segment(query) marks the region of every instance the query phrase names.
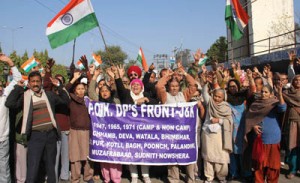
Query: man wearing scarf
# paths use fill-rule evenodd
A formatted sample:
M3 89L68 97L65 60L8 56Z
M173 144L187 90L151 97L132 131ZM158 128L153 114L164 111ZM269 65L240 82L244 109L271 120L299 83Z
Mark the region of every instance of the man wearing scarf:
M22 122L21 133L27 135L28 145L27 158L28 162L26 183L34 183L37 181L39 172L40 162L43 158L45 161L45 167L47 174L47 183L56 183L55 168L55 159L57 148L56 143L60 132L54 116L55 116L55 106L61 104L67 105L69 101L68 95L62 88L62 87L57 80L52 80L52 83L58 87L58 95L52 92L44 91L42 88L42 78L39 71L34 71L29 74L28 79L29 79L28 84L29 89L24 92L24 84L20 82L16 85L14 89L8 97L5 105L9 108L16 109L20 111L23 110L23 118Z

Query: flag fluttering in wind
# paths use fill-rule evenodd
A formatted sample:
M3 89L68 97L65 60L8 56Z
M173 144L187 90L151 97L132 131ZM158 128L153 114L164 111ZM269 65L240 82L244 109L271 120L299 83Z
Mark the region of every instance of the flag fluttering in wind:
M21 68L27 73L34 67L38 66L38 62L34 57L33 55L32 57L21 65Z
M50 44L53 49L66 43L74 39L84 33L98 26L99 25L90 0L72 0L47 24L46 34L48 37Z
M146 71L147 73L148 69L148 66L143 52L141 47L140 47L138 55L137 60L142 66L144 71Z
M249 17L248 15L239 2L239 0L226 0L225 19L227 26L230 29L232 38L235 40L238 40L243 36L244 30L248 23Z
M200 59L199 60L198 65L201 66L205 64L208 59L208 57L204 54L202 54Z
M86 69L85 68L82 62L79 60L79 62L78 60L76 64L77 66L80 70Z
M93 53L92 56L92 61L91 62L97 67L101 65L102 64L102 60L100 55L97 55Z

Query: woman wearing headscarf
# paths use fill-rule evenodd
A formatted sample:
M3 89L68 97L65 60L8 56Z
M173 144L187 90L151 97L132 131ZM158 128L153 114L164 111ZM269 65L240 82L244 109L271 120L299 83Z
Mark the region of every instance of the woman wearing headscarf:
M233 113L233 151L230 155L230 162L229 169L230 179L238 178L242 176L246 178L252 176L251 171L247 171L243 170L242 165L243 140L244 135L245 123L245 119L246 105L245 101L255 92L255 85L254 81L252 77L252 73L248 68L247 74L250 86L250 88L248 89L241 90L240 82L236 79L230 79L227 84L227 102L229 103Z
M288 179L292 179L295 175L298 169L299 171L300 169L300 75L296 75L292 80L292 85L289 89L284 91L283 94L284 99L287 104L287 110L285 116L285 120L284 129L286 135L287 133L288 141L288 152L287 161L289 165L289 173L287 176Z
M141 80L137 78L130 81L130 89L126 89L123 84L121 79L124 75L124 69L119 67L112 67L111 71L110 69L106 70L111 77L115 78L115 81L119 98L121 102L121 104L134 104L138 105L147 104L157 104L157 100L151 98L149 94L145 92L144 91L144 86ZM149 166L145 165L141 165L141 169L144 182L147 183L151 183L151 181L149 175ZM138 172L137 165L129 165L129 167L131 174L132 179L131 182L133 183L137 183L138 181Z
M206 105L206 115L202 130L201 138L202 142L202 155L204 162L204 174L206 178L206 182L212 182L215 176L215 173L220 182L226 182L226 177L228 173L228 164L230 163L230 159L229 155L232 151L233 146L232 141L232 126L233 128L232 111L230 105L226 101L226 94L225 90L221 89L214 89L212 95L213 96L209 96L208 90L208 86L209 85L205 84L202 91L203 93L204 101Z
M265 181L269 183L277 183L279 178L280 170L280 150L281 132L279 124L279 113L286 111L286 105L283 98L282 93L282 84L278 88L278 95L276 99L273 94L273 89L268 85L262 87L261 94L261 98L254 101L251 105L246 115L246 121L245 136L246 144L251 145L251 135L254 136L255 140L253 144L252 157L252 167L255 172L255 183L264 183Z
M120 103L120 101L114 97L114 95L112 89L105 83L103 83L99 89L98 93L96 89L96 81L101 72L100 69L95 69L94 74L91 81L88 89L89 91L89 96L92 100L97 101L108 103L114 103L112 104L118 103L116 104ZM113 182L114 183L121 183L122 168L122 164L108 163L100 162L101 168L101 172L105 183Z
M188 88L187 88L182 91L180 87L180 81L175 78L170 76L174 75L172 71L167 71L167 73L165 76L158 80L156 87L158 97L160 100L162 104L168 104L177 103L188 102L192 99L192 94L194 94L194 90L193 92ZM168 181L172 183L178 183L180 182L179 169L178 165L168 165ZM195 164L185 165L186 168L187 180L186 182L190 183L195 182ZM188 74L184 71L182 67L181 67L177 69L178 74L183 75L185 75L186 80L191 86L195 86L196 82L193 77ZM201 101L199 101L198 104L200 109L204 110Z

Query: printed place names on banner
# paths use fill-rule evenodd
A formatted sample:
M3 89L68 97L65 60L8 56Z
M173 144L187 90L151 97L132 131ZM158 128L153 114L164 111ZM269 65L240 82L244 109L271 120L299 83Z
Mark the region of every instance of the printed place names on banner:
M158 140L156 141L163 140L174 140L178 141L183 140L191 140L189 134L170 134L166 133L169 130L184 131L189 131L191 126L187 125L174 125L174 127L171 126L173 125L167 125L170 126L168 130L163 130L166 132L162 134L148 133L135 133L133 134L129 132L125 133L111 132L99 131L102 129L106 130L105 125L106 124L103 124L93 123L96 130L93 130L93 136L97 137L98 138L115 139L134 140L136 139L141 140ZM160 127L165 125L156 125L156 129L161 130L159 129L164 129L164 127ZM121 125L117 124L114 124L120 128L120 131L125 131L127 130L121 128ZM133 130L136 129L133 124L129 124L131 125ZM100 126L99 125L104 128L98 128L95 126ZM138 125L139 127L144 126L142 125ZM126 125L128 124L124 125L122 126L128 126ZM108 126L111 125L110 123Z
M136 152L134 153L130 152L126 152L120 151L122 152L117 151L105 150L100 150L92 149L92 155L99 156L107 156L113 158L126 158L130 159L132 158L139 159L143 158L144 159L164 159L162 160L171 159L190 159L190 157L188 153L161 153L141 152Z
M128 130L147 131L152 130L161 131L159 130L166 131L190 131L190 125L168 125L170 124L163 125L165 124L160 125L142 124L137 125L133 124L123 124L123 125L111 123L112 124L106 124L97 122L93 122L93 126L98 129L107 130Z
M89 157L93 161L113 163L149 165L169 165L173 164L186 165L196 162L198 149L196 139L196 119L198 113L196 103L185 103L181 106L149 105L143 105L139 106L128 104L111 104L91 101L86 97L86 103L91 119L91 127Z

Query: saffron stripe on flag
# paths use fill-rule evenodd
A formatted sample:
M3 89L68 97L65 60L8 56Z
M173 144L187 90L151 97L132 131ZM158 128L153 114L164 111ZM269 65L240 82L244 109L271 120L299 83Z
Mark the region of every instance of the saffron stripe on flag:
M98 26L98 22L94 13L91 14L83 18L74 24L58 32L48 35L48 38L50 42L51 47L54 48L55 48L61 45L74 39L83 33L88 31L92 29L97 26ZM73 30L81 30L78 32Z
M72 24L70 25L63 24L61 18L62 18L64 14L60 15L50 26L50 22L47 26L46 32L46 36L64 29L81 20L82 18L91 14L94 13L93 9L89 6L88 1L85 1L77 5L71 9L67 12L64 12L71 15L73 20L72 19Z

